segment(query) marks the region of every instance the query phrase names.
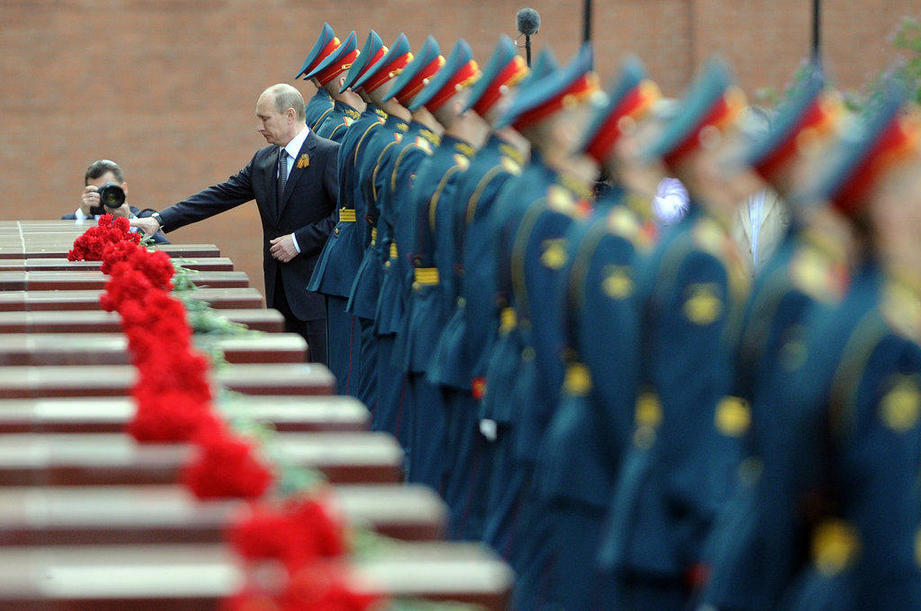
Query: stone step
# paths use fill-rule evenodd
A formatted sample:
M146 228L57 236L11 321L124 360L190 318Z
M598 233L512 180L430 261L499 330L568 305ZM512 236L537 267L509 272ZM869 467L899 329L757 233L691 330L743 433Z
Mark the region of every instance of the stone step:
M28 334L0 333L0 366L126 365L131 363L127 339L124 335L115 333L56 333L50 334L34 333ZM226 361L230 363L304 363L307 346L306 342L300 335L287 333L275 333L240 336L200 335L193 338L197 347L206 353L211 349L221 350Z
M116 313L97 310L66 310L60 311L50 310L6 312L0 311L0 333L9 334L33 333L40 334L51 333L55 334L72 333L121 333L120 316ZM256 303L257 307L239 309L222 309L217 313L231 321L245 324L249 329L270 333L282 333L284 326L284 319L278 311L258 307L259 296L257 292L251 302Z
M0 399L68 397L127 396L135 382L137 372L133 366L123 365L112 366L0 367ZM334 377L324 365L302 363L298 364L238 364L219 368L214 374L217 383L230 390L249 395L327 395L333 392Z
M47 291L96 290L103 289L110 278L100 271L0 271L0 291ZM249 279L245 272L235 271L206 271L192 273L187 277L197 286L203 288L249 288Z
M179 545L51 547L9 547L0 556L0 607L10 611L54 609L106 611L130 609L134 611L196 611L218 609L222 599L235 593L243 586L245 578L238 559L223 545ZM348 567L339 564L359 591L380 592L392 598L410 597L472 604L489 611L507 609L514 577L512 571L492 552L478 544L430 542L406 542L386 547L364 558L354 558ZM280 578L281 567L266 568L262 576L267 581Z
M45 259L10 259L0 260L0 271L98 271L102 266L102 261L69 261L65 258L47 258ZM233 271L234 267L231 259L223 257L212 257L196 259L185 259L177 257L178 261L187 269L201 271Z
M330 395L326 396L269 396L227 397L218 404L221 412L230 418L244 418L269 425L278 432L354 432L367 430L371 417L365 406L352 397ZM134 400L126 397L107 397L82 399L16 399L0 400L0 433L121 433L135 414Z
M188 444L139 444L126 434L42 434L20 433L0 435L0 486L94 486L167 485L179 482L181 470L196 450ZM396 441L386 433L361 432L357 433L316 432L312 433L279 433L271 438L272 451L280 460L319 471L332 483L396 483L401 481L403 453Z
M21 290L0 292L0 312L43 311L100 310L99 298L103 291L99 289L93 290L35 290L27 291ZM254 288L209 288L191 291L190 296L206 302L212 307L218 309L234 308L239 309L264 307L265 303L261 294Z
M223 541L227 527L245 510L248 502L239 500L199 501L181 485L161 486L130 486L55 488L11 487L0 489L0 546L42 546L167 544L174 543L219 543ZM404 540L435 540L441 538L447 514L445 506L436 493L424 486L396 484L359 485L331 486L331 500L350 527L364 527L386 536Z

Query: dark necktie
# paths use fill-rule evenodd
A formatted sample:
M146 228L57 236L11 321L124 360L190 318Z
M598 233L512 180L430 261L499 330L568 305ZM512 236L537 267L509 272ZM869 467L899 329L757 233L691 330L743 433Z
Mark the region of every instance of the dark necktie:
M286 182L288 173L287 169L288 163L287 154L285 148L279 148L279 161L278 168L279 166L278 185L278 201L280 205L283 200Z

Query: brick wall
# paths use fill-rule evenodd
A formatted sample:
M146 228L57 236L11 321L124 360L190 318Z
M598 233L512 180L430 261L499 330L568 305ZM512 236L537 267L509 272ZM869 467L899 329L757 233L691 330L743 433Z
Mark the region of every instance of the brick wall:
M263 143L253 118L254 101L262 89L276 82L290 82L325 19L342 35L356 28L361 43L372 26L389 43L403 30L416 48L428 33L434 34L447 52L458 35L467 38L479 58L485 60L500 32L515 36L515 13L523 4L506 0L389 0L344 2L327 0L0 0L0 161L0 219L53 218L76 207L86 164L102 156L117 160L125 170L132 202L159 209L237 171ZM667 94L678 95L703 60L714 50L725 54L736 67L743 87L750 92L762 87L781 88L810 48L811 3L806 0L595 0L594 35L600 75L607 81L626 52L638 53ZM825 0L824 18L827 65L843 87L856 87L895 58L886 38L902 15L921 16L915 0ZM251 204L174 233L174 240L215 242L261 287L259 225L255 206ZM576 50L582 30L580 0L537 0L530 4L542 14L542 30L534 39L535 50L550 44L562 62ZM311 84L299 83L305 95L314 93Z

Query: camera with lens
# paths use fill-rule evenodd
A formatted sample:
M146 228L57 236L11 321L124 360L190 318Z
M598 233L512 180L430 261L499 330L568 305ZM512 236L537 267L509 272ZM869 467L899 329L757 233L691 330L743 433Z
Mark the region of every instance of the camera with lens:
M109 213L114 209L121 207L126 202L126 195L124 189L118 184L114 182L108 182L101 186L98 190L101 206L95 206L91 208L91 213L96 216Z

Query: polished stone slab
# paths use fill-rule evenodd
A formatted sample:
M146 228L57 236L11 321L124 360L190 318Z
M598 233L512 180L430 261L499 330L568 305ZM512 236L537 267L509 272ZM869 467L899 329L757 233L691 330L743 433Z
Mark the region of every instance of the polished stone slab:
M217 609L221 599L238 591L244 583L244 575L237 559L225 545L190 545L53 547L9 547L0 557L0 606L7 610L59 609L71 611L104 611L128 609L135 611L194 611ZM388 546L368 557L352 559L351 567L345 567L356 589L383 593L393 598L410 597L480 605L481 609L498 611L508 607L514 573L493 553L478 544L407 542ZM272 575L263 572L263 578L271 579Z
M14 546L129 545L134 544L219 543L224 540L225 530L246 508L248 502L236 500L199 501L181 485L131 486L57 488L11 487L0 489L0 547ZM357 485L351 484L330 487L330 499L350 527L364 527L384 535L403 540L435 540L441 537L446 519L446 507L435 492L424 486L396 484Z
M115 333L28 333L0 333L0 366L126 365L131 363L127 339L124 335ZM195 345L202 351L220 350L228 363L304 363L307 349L306 341L299 335L286 333L234 336L202 335L194 337Z
M121 333L121 324L118 314L97 310L51 310L4 312L0 310L0 333L8 334L31 333ZM282 333L285 321L279 311L258 307L258 292L251 300L257 307L238 309L220 309L218 314L233 322L244 324L250 329L270 333Z
M45 259L12 259L0 260L0 271L98 271L102 265L102 261L69 261L65 258L47 258ZM185 259L177 256L176 261L187 269L201 271L234 271L234 266L231 259L223 257L212 257L196 259Z
M133 366L114 365L109 366L7 367L0 367L0 399L70 397L127 396L135 382L137 372ZM217 369L215 377L217 383L226 388L248 395L327 395L333 392L334 377L323 364L298 364L248 364L230 365Z
M18 433L0 435L0 486L109 486L174 484L180 480L181 470L196 450L187 444L139 444L126 434L44 434ZM396 483L401 481L403 453L397 442L388 433L338 433L315 432L311 433L280 433L272 437L270 442L273 454L279 460L320 471L331 483Z
M57 290L61 291L78 290L92 290L103 289L110 278L100 271L0 271L0 291L42 291ZM246 272L234 271L207 271L191 273L188 278L192 283L201 288L249 288L249 280Z
M106 397L102 398L27 399L12 399L0 400L0 433L121 433L136 412L133 400L127 397ZM239 417L270 425L277 432L354 432L367 430L370 420L370 414L363 404L352 397L330 395L326 396L249 396L224 399L217 403L223 414L231 418Z
M62 258L66 258L69 251L72 247L73 239L67 244L42 244L37 241L29 241L21 243L0 244L0 260L9 259ZM220 257L220 251L218 247L212 244L172 244L155 247L173 257L193 258Z
M0 312L36 311L99 310L99 298L103 291L99 289L93 290L32 290L0 291ZM253 288L200 288L191 292L190 296L207 303L212 307L218 309L234 308L238 309L264 307L265 303L259 291Z

